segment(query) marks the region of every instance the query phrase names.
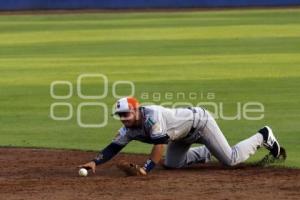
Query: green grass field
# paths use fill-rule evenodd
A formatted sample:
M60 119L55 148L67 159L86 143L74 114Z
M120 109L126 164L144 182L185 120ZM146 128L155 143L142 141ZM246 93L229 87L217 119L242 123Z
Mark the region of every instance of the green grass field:
M236 111L236 102L245 103L251 101L262 102L265 108L265 118L257 121L242 120L217 120L231 145L253 134L265 124L271 125L282 144L288 151L287 166L300 167L300 108L300 9L269 10L218 11L202 12L88 14L18 15L0 15L0 146L16 146L62 148L97 150L109 143L120 126L119 122L109 117L109 124L103 128L82 128L77 125L75 112L70 121L55 121L50 118L50 105L55 102L70 102L76 111L77 105L82 102L104 102L111 108L115 100L112 94L112 84L119 80L129 80L135 83L136 95L139 99L143 93L148 92L151 96L155 91L163 94L167 92L202 93L204 97L199 96L195 99L173 98L170 103L185 101L193 103L207 101L206 93L215 93L214 102L223 102L225 115L233 115ZM103 73L109 78L109 88L108 97L102 100L81 100L76 94L76 79L82 73ZM72 98L65 100L56 100L50 97L50 83L57 80L66 80L73 83L74 92ZM102 83L95 79L91 79L83 84L84 94L96 94L102 92ZM151 146L133 141L124 151L129 152L147 153ZM86 109L83 114L85 122L97 122L99 113L96 109ZM129 88L125 85L118 87L118 94L128 95ZM256 160L262 157L267 151L262 150L250 160ZM64 87L57 87L57 93L62 95L68 93ZM164 98L157 102L151 97L143 100L158 103L169 101ZM66 115L64 108L57 110L57 114Z

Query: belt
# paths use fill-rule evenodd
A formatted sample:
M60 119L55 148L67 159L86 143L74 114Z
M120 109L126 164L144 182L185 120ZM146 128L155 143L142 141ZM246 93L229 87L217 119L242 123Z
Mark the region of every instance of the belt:
M191 130L190 129L189 134L192 133L194 133L197 129L202 130L204 129L207 123L207 115L206 111L202 108L200 107L204 112L203 116L200 117L200 113L196 109L192 107L189 107L187 108L193 112L193 122ZM205 120L206 118L206 122L200 127L199 126L201 120ZM197 114L199 115L196 115Z
M193 123L191 128L188 134L188 135L194 133L196 130L197 126L199 122L198 121L197 125L195 124L196 116L195 116L197 112L197 110L196 109L192 107L189 107L187 108L193 112Z

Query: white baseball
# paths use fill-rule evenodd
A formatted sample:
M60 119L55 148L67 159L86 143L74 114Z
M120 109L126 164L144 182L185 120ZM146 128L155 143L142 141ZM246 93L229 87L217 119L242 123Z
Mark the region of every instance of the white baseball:
M79 171L79 176L84 177L86 177L88 175L88 171L84 168L81 168Z

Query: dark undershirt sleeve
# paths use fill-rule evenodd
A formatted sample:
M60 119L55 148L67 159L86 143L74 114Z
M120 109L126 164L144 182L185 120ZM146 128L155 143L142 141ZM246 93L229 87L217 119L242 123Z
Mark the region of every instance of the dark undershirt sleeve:
M151 140L153 144L164 144L168 143L169 137L168 135L162 135L158 137L151 137Z
M112 142L111 144L110 144L101 151L99 153L95 159L92 160L97 164L95 165L98 165L104 163L110 160L111 159L121 151L124 147L124 146Z

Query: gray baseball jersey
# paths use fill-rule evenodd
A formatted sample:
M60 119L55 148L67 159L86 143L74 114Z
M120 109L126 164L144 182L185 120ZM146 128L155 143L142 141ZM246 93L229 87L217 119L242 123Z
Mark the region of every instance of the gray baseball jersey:
M130 128L122 127L119 131L116 137L113 142L124 146L132 140L137 140L148 143L153 143L157 139L162 138L168 135L171 141L176 141L182 139L187 139L188 134L195 131L195 128L201 124L205 123L207 120L203 114L203 117L198 114L195 116L196 113L190 108L182 108L172 109L159 106L154 105L150 106L141 107L141 111L143 119L143 126L140 128ZM168 143L167 139L164 143Z

